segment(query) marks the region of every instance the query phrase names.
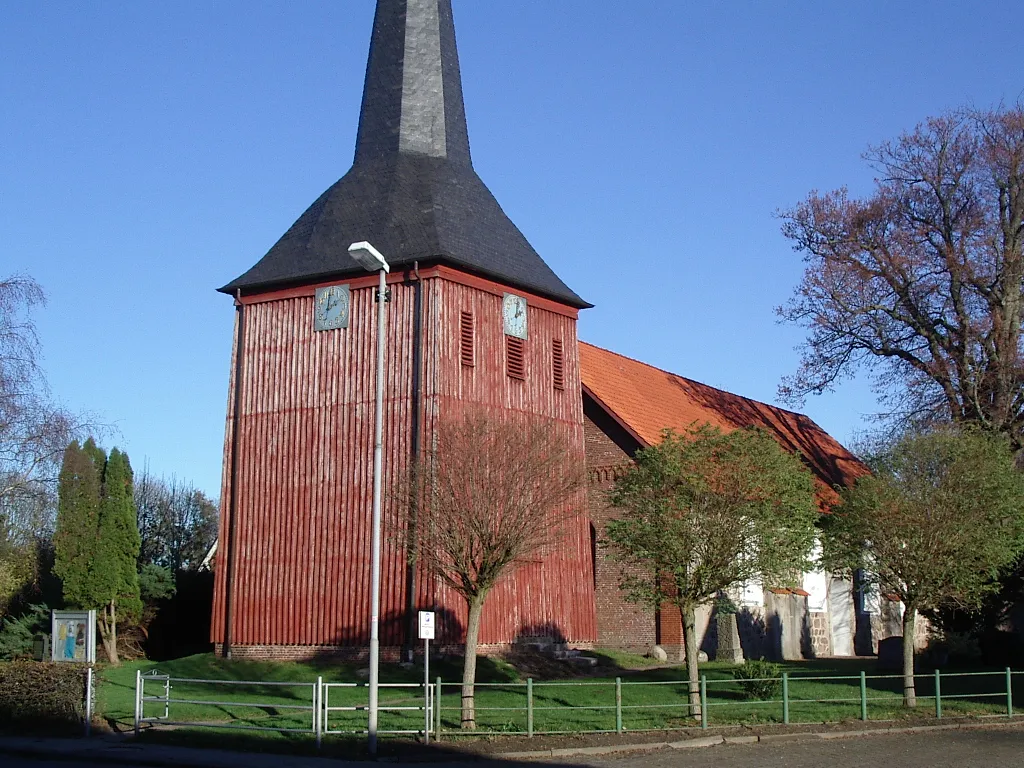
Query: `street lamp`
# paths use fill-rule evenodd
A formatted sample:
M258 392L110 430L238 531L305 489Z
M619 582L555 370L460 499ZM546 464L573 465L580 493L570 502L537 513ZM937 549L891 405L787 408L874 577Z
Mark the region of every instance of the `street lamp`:
M368 242L363 241L352 244L347 251L367 272L379 271L379 285L376 297L377 307L377 351L375 437L373 467L371 601L369 661L369 705L368 726L369 752L375 755L377 750L378 705L379 699L379 623L380 601L381 545L381 512L383 413L384 355L385 339L385 308L388 297L385 275L391 270L384 257Z

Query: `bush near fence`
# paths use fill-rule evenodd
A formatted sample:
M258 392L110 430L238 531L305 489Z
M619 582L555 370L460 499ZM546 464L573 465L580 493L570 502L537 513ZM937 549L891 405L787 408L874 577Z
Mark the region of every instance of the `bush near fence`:
M79 665L17 661L0 663L0 728L24 733L28 730L44 730L49 733L78 730L84 718L84 669Z
M781 676L784 669L780 664L764 660L748 660L733 671L733 676L749 698L759 700L767 700L776 698L781 690L782 684Z

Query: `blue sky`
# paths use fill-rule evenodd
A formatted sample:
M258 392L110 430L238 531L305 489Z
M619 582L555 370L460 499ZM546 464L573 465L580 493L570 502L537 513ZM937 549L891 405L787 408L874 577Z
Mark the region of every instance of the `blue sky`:
M681 2L668 0L454 0L471 140L476 167L507 212L566 283L597 307L581 314L580 338L718 387L772 403L780 378L794 369L802 332L776 323L772 308L786 300L803 270L773 215L813 191L847 184L855 194L868 192L873 177L859 157L868 145L895 136L930 114L967 103L988 107L1024 94L1017 2ZM213 291L251 266L351 162L374 0L279 2L99 2L7 3L0 19L0 274L29 273L45 287L50 303L37 314L53 395L116 426L134 464L190 480L218 495L232 325L232 300ZM876 406L867 382L858 379L802 408L841 440L850 441Z

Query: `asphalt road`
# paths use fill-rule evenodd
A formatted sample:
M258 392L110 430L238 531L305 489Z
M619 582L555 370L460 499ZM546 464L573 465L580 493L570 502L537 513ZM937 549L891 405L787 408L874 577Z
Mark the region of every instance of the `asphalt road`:
M580 758L519 762L433 763L433 768L460 765L481 768L553 768L557 767L630 768L748 768L914 768L976 768L992 766L1007 768L1024 765L1024 729L992 730L946 731L907 735L902 734L841 739L743 745L726 745L690 750L675 750L602 758ZM0 755L0 764L5 768L109 768L113 764L101 762L37 759ZM238 767L245 768L247 763L245 754L238 754ZM423 768L428 765L423 763L391 765Z
M587 760L584 765L622 768L687 768L699 766L717 768L822 768L938 768L946 766L961 768L996 766L1007 768L1024 765L1024 730L994 730L945 731L908 735L901 734L820 741L742 745L727 745L688 751L659 752L616 759Z

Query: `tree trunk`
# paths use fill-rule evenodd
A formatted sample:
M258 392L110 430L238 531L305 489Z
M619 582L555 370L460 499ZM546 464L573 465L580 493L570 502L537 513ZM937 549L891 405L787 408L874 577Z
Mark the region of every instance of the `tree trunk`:
M478 640L481 617L484 600L484 595L476 595L468 600L468 618L467 625L461 701L461 729L472 730L476 728L474 695Z
M116 604L112 599L108 606L104 607L101 612L99 622L99 626L102 642L109 661L112 666L119 666L120 663L117 651L116 618Z
M906 605L902 621L903 631L903 675L904 703L906 707L912 708L916 707L916 692L914 676L914 659L916 616L916 609Z
M699 679L697 638L695 608L688 606L680 609L682 620L687 671L688 677L688 694L690 715L698 719L701 715L701 703Z

